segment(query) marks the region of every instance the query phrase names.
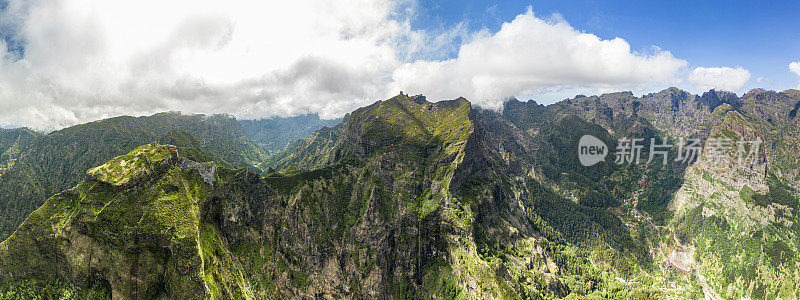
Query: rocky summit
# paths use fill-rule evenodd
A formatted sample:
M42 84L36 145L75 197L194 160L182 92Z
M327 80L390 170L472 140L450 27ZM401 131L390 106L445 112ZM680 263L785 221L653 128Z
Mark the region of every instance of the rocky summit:
M510 99L499 112L474 107L465 98L430 103L424 96L401 95L352 111L337 124L314 121L316 131L301 140L274 130L284 125L261 128L258 121L241 123L231 118L163 114L149 117L108 119L44 135L23 130L0 132L0 202L10 216L29 215L2 223L13 232L0 246L0 299L48 298L113 299L258 299L357 298L513 299L588 298L640 299L707 298L795 299L800 296L800 231L797 214L800 185L800 91L753 90L741 96L713 90L698 96L672 88L638 97L629 92L574 97L547 106ZM579 140L590 134L610 151L601 163L585 167L579 160ZM63 152L81 163L50 159ZM52 170L61 179L50 181L42 170ZM695 159L684 159L689 148L697 151ZM89 132L102 133L106 138L94 139Z

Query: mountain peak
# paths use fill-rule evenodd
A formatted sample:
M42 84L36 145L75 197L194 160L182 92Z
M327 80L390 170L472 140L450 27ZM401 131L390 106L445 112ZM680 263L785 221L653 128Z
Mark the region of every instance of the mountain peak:
M125 155L119 156L104 164L95 168L88 170L87 174L90 178L116 186L130 186L136 184L155 172L168 168L170 160L177 157L177 147L169 145L161 145L157 143L151 143L139 147Z
M656 94L669 94L673 95L680 94L684 94L689 93L679 88L672 86L674 87L670 87L659 92Z
M703 93L700 99L700 103L704 104L708 106L709 110L713 111L716 107L724 103L730 104L732 107L737 108L742 105L739 102L739 97L735 94L731 92L725 91L719 91L712 89L707 92Z
M619 92L615 92L602 94L600 97L613 96L622 97L620 96L633 97L633 93L630 91L621 91ZM580 94L582 95L578 95L574 98L585 98L588 96Z
M752 89L743 95L742 98L763 99L767 99L763 97L771 98L769 97L774 97L778 95L778 92L772 90L768 90L761 88L754 88L756 89Z
M421 94L411 97L412 101L419 104L429 103L424 95Z

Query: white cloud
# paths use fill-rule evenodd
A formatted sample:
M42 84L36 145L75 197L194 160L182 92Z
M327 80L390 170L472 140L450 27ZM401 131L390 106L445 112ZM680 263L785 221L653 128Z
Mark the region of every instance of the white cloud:
M410 21L414 14L414 0L352 0L348 1L300 0L278 2L178 0L171 1L45 0L38 1L10 0L4 11L0 11L0 31L13 32L13 36L24 45L24 55L13 54L0 39L0 126L23 125L44 131L116 115L144 115L173 109L192 113L230 113L243 119L314 112L326 117L336 117L371 102L404 91L429 95L430 100L465 96L482 106L497 107L504 97L548 91L578 88L615 89L673 82L687 63L658 48L648 54L634 53L624 39L603 40L594 35L579 32L564 21L538 19L530 10L503 26L499 33L469 32L463 23L432 32L411 29ZM446 53L458 53L455 59L447 59Z
M699 89L704 90L714 89L728 91L736 91L742 88L749 80L751 76L749 71L740 67L735 68L725 67L698 67L693 70L689 76L689 81L697 85Z
M789 67L790 71L800 76L800 62L791 62L789 65ZM800 88L800 85L799 86Z
M558 17L548 20L537 18L530 9L526 13L518 16L512 22L504 24L496 34L480 33L461 47L456 58L442 61L419 61L405 64L393 72L395 90L403 88L412 92L422 91L434 98L449 98L463 96L485 107L500 107L504 98L517 95L534 93L543 89L559 89L577 87L590 87L598 89L610 89L629 88L651 84L662 84L674 82L678 73L686 66L686 62L676 58L669 52L654 48L650 54L642 54L631 51L629 43L620 38L605 41L594 35L580 32Z
M316 112L333 117L385 96L386 78L399 63L397 41L408 35L425 33L410 31L407 20L391 15L397 4L389 1L354 0L350 1L297 0L280 2L224 1L134 1L46 0L35 2L12 0L7 10L0 14L0 23L6 29L14 28L26 42L23 59L17 60L0 44L0 125L20 124L40 129L52 129L109 116L124 114L142 115L167 110L204 113L227 112L240 117L256 117Z

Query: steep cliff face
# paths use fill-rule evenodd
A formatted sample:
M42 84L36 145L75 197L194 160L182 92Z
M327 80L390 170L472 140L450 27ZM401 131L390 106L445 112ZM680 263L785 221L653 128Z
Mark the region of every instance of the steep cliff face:
M287 206L277 213L281 219L273 222L275 235L276 256L287 261L287 276L275 271L283 293L311 295L359 295L364 298L388 295L461 293L461 289L452 282L449 262L452 235L464 227L453 219L457 212L451 203L460 201L449 191L455 170L464 158L464 148L474 128L469 118L470 104L463 99L429 104L424 98L401 95L352 112L338 127L321 131L299 144L279 164L285 169L312 169L312 171L289 171L268 176L264 179L285 199Z
M320 131L277 159L278 168L288 170L265 178L269 182L296 181L298 176L315 181L297 184L302 188L284 189L294 193L290 217L290 229L285 229L277 244L293 250L273 253L298 253L297 257L316 257L317 261L303 260L299 274L312 274L309 285L300 291L327 294L373 296L377 294L461 296L480 298L503 298L578 295L627 295L633 293L648 293L648 283L630 284L624 287L601 274L641 273L640 263L647 268L646 246L635 240L619 220L605 208L612 194L622 198L623 191L613 192L614 181L592 183L599 193L579 192L578 185L592 181L574 170L561 174L577 164L576 157L559 159L563 151L575 152L573 143L580 135L591 133L609 139L609 134L601 127L573 117L550 119L550 112L539 123L535 122L537 112L521 111L513 123L495 112L471 109L465 100L429 103L422 98L401 95L356 111L335 128ZM368 255L367 266L351 249L354 240L365 246L366 253L377 252L377 256ZM318 243L304 241L320 239L335 259L307 248ZM303 207L309 199L322 204L324 217L314 217L319 209ZM602 166L592 170L591 179L616 171ZM370 283L343 289L330 289L343 281ZM590 276L593 284L565 279L573 276ZM348 186L352 191L342 195L335 186ZM327 228L344 229L332 239ZM568 189L552 192L562 182L571 184ZM324 278L340 278L332 283L319 283ZM352 178L341 184L331 178ZM334 218L343 212L348 222ZM306 168L319 168L315 171L289 171ZM357 265L361 272L355 271L349 264ZM601 262L603 266L593 265L590 261ZM338 211L330 207L348 207Z
M796 92L753 91L742 97L714 91L698 96L671 89L639 98L626 92L571 99L547 107L531 102L508 101L502 113L473 108L465 99L429 103L423 96L399 96L356 110L334 128L325 128L272 156L267 163L278 170L263 176L247 169L233 169L202 161L210 159L188 132L173 131L156 144L148 144L86 172L84 182L49 199L0 247L0 296L43 289L55 297L177 298L380 298L444 298L657 297L669 294L681 297L796 297L797 210L796 156L789 155L797 146L797 118L790 113L800 98ZM668 152L668 163L616 164L612 155L593 167L582 167L577 158L578 139L589 133L616 150L618 138L627 137L674 141L685 134L701 138L764 139L764 155L748 168L703 158L687 166L675 161L676 151Z
M186 159L178 156L175 147L150 144L138 148L88 172L84 182L51 198L31 215L10 238L0 245L0 265L2 281L20 281L32 276L59 278L75 284L81 290L87 288L96 295L108 292L115 297L148 298L159 295L178 297L202 298L202 293L196 293L204 290L202 250L198 242L201 201L211 189L210 183L203 181L201 172L210 170L183 163Z
M22 128L24 129L0 129L0 176L1 176L14 165L17 160L22 149L24 149L38 134L30 130Z
M642 214L643 222L633 222L629 228L636 233L635 226L643 226L655 260L664 271L674 267L699 276L703 293L712 297L795 298L797 269L796 212L798 193L798 117L792 113L800 99L796 90L778 92L755 89L740 97L728 92L710 91L698 97L671 87L662 92L636 97L628 93L616 93L593 97L578 97L554 105L555 112L575 116L603 127L617 138L629 136L644 137L654 136L676 141L682 137L693 137L704 141L702 158L696 163L653 174L654 168L635 168L627 177L640 178L636 174L644 170L643 186L634 187L635 192L622 198L637 202L632 215ZM738 141L761 140L758 159L752 164L738 164ZM715 140L727 140L723 161L713 159L713 152L718 151ZM751 148L750 144L743 144L745 158ZM621 218L627 223L624 213ZM626 210L625 203L620 208Z
M25 218L51 196L61 191L75 186L83 180L83 174L87 169L98 166L119 155L123 155L143 144L159 140L173 130L181 130L190 134L199 140L198 145L218 164L229 167L250 167L258 170L258 165L266 157L265 153L247 138L236 120L229 116L221 115L210 116L194 115L183 115L179 113L163 113L145 117L118 117L70 127L44 135L38 135L24 143L18 143L18 147L12 147L13 159L9 160L0 157L0 170L4 160L13 162L0 176L0 240L9 236Z
M581 203L581 192L594 191L604 195L602 185L623 193L613 193L611 198L625 201L613 209L633 237L651 245L648 251L658 266L656 276L666 276L671 282L692 284L679 277L669 277L687 272L701 276L695 283L701 288L682 288L684 295L706 294L712 297L795 298L797 279L796 209L798 201L797 163L798 159L798 117L793 112L800 99L796 90L780 92L753 90L740 98L731 93L712 91L697 96L673 88L636 98L631 93L615 93L594 97L580 96L545 107L531 103L509 102L502 114L516 126L542 138L533 142L539 153L549 153L554 160L539 160L533 165L534 177L553 183L558 193L570 197L570 185L578 182L576 202ZM559 149L558 136L573 143L580 134L547 133L570 116L600 126L609 133L607 143L613 150L616 146L611 138L633 137L666 139L676 143L681 136L697 138L706 141L701 160L692 165L670 163L666 166L621 166L600 172L600 177L592 177L593 171L584 169L588 182L566 170L572 169L563 154L575 150L575 143ZM758 160L754 164L738 165L737 145L740 140L750 141L762 139ZM710 160L714 140L725 139L731 141L724 154L730 159L725 161ZM625 177L632 185L617 184L607 179ZM548 220L549 213L543 213L549 225L558 224L558 220ZM581 127L573 122L570 131L579 132ZM605 181L600 187L592 185L592 181ZM678 153L671 153L669 160L673 160ZM537 177L537 166L542 173ZM515 137L518 142L526 139ZM647 148L642 155L647 156Z
M34 276L54 276L74 284L80 292L92 287L108 287L113 295L132 298L164 295L170 297L268 297L272 296L357 295L368 297L389 294L425 293L430 294L460 292L460 288L437 284L438 280L449 284L448 233L455 230L448 203L454 200L448 186L462 157L464 145L472 130L469 102L461 100L434 104L401 96L352 115L351 123L346 124L350 141L336 142L343 147L361 147L355 150L336 149L342 153L358 153L327 163L314 170L272 174L266 178L245 170L219 169L180 157L180 147L148 145L88 171L85 182L48 200L1 246L0 267L5 273L2 280L13 286Z
M800 246L798 242L797 211L800 194L797 190L796 168L797 154L789 153L798 146L796 121L790 117L791 103L800 99L791 91L778 93L755 90L744 96L738 109L726 104L718 106L712 115L716 120L708 123L709 139L704 146L701 160L686 170L683 184L669 205L675 216L669 223L670 230L664 231L663 244L668 260L703 277L703 284L722 298L750 297L757 299L781 298L788 299L797 297L800 263L796 257ZM746 141L764 141L757 146ZM726 146L717 141L728 141Z
M576 290L585 295L616 284L601 279L601 270L589 264L590 259L616 264L608 272L637 260L625 247L635 246L624 231L606 211L583 207L530 179L537 159L554 154L553 139L564 132L551 132L545 137L530 135L493 112L473 110L465 99L428 103L424 98L401 95L354 112L325 136L326 129L297 145L283 160L284 171L263 177L246 170L232 170L190 160L185 153L200 157L191 141L175 146L146 145L87 172L87 179L77 187L57 195L36 211L0 249L0 265L6 290L21 289L32 284L49 285L50 290L101 296L105 293L125 298L166 296L171 297L260 298L318 296L371 298L383 295L494 298L529 296L564 296ZM597 285L566 281L568 276L594 276ZM563 131L576 124L591 129L591 125L573 120L560 126ZM600 256L577 249L582 245L601 250ZM164 140L180 141L188 138L179 132ZM539 138L549 144L541 151L533 142Z

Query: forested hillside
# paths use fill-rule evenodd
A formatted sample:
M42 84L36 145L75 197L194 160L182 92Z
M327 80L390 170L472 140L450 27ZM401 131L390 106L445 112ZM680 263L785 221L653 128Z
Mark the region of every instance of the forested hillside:
M14 164L0 179L0 188L24 191L23 185L11 186L2 181L23 174L41 186L56 186L55 179L37 179L43 170L79 179L45 202L0 247L0 297L14 298L42 291L53 297L186 298L461 298L487 299L596 298L648 299L653 298L797 298L800 237L797 215L799 182L800 92L754 90L742 96L713 90L698 96L672 88L640 97L627 92L577 97L546 106L510 99L500 112L475 107L465 98L430 103L424 96L401 95L355 110L334 127L324 127L268 157L232 118L173 115L109 119L33 138ZM587 134L599 139L610 151L603 162L587 167L579 163L578 141ZM616 155L627 137L645 140L640 161L624 160ZM737 141L762 141L751 164L736 163L738 152L755 150L753 143L738 150ZM684 160L687 138L703 140L696 160ZM14 173L34 156L49 162L26 173ZM654 160L657 150L646 145L672 145ZM718 149L720 139L728 139L733 146Z
M47 198L60 191L72 187L84 179L83 173L88 169L102 164L114 157L126 153L140 145L158 140L172 130L183 130L200 140L200 146L219 166L236 167L248 167L261 171L260 163L266 158L265 152L248 139L235 119L222 115L209 116L195 115L184 115L177 113L164 113L145 117L119 117L71 127L44 135L24 136L5 151L10 156L3 156L3 161L10 161L4 157L12 157L13 164L6 163L9 167L0 176L0 238L5 238L34 210L42 204Z

